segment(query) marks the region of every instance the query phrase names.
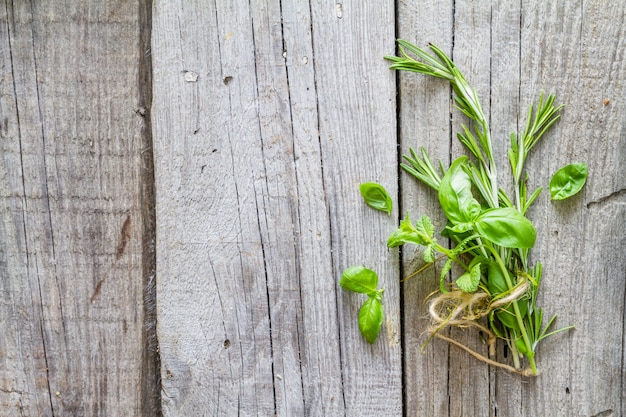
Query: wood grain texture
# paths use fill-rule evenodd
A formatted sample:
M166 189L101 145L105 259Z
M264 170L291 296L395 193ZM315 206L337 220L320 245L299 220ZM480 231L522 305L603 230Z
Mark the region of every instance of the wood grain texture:
M0 164L0 241L0 413L4 416L59 416L64 415L125 416L139 413L146 404L141 389L145 339L143 315L143 253L142 182L143 119L135 110L140 106L139 81L139 5L135 2L112 4L105 2L65 4L61 2L2 2L0 9L0 115L2 156Z
M358 191L359 182L380 181L397 194L396 168L394 78L381 57L393 51L393 4L373 5L266 1L261 3L235 2L199 6L184 2L155 2L153 31L155 164L157 189L158 323L163 382L163 410L165 415L366 415L397 415L402 410L397 254L388 254L382 238L369 245L370 237L386 236L393 229L395 221L362 205ZM371 347L361 337L355 324L361 298L341 292L337 284L343 268L363 262L379 270L387 304L382 342Z
M601 0L559 2L494 0L398 1L164 1L138 0L134 2L0 2L0 416L50 416L205 415L613 417L626 415L626 234L626 3ZM544 274L539 303L549 315L558 314L557 326L575 325L577 329L545 340L537 353L540 377L524 378L487 366L456 347L436 339L420 352L428 322L423 298L438 287L439 266L401 284L400 279L422 266L420 249L387 250L386 238L408 211L413 219L428 213L439 231L446 225L435 194L398 169L399 155L421 146L446 165L463 151L454 134L466 120L453 108L450 87L441 80L390 71L382 56L393 53L395 36L425 47L431 41L450 54L479 94L489 120L503 188L511 187L506 156L509 134L524 129L528 108L543 90L566 104L562 118L530 155L528 187L545 189L529 213L539 232L532 260L544 262ZM360 335L356 322L363 296L343 291L337 284L344 268L358 263L377 270L384 289L385 319L378 343L370 346ZM585 189L568 201L550 203L547 187L550 176L562 165L585 160L591 172ZM395 199L391 218L363 205L358 184L371 181L382 183ZM481 352L485 349L473 332L452 330L449 335ZM496 358L511 362L501 344Z
M406 412L408 416L450 416L449 365L449 346L443 341L433 340L423 352L421 348L425 340L425 331L429 325L427 305L422 302L425 296L436 290L439 286L440 265L427 270L421 275L410 279L403 284L403 321L403 363ZM410 148L424 147L434 161L440 160L447 166L450 162L450 145L452 138L450 119L450 88L444 81L407 73L398 73L399 109L398 117L400 146L403 154L408 154ZM445 2L400 2L397 12L398 26L398 37L424 46L431 41L449 54L452 50L454 13L453 1ZM408 211L414 220L427 213L438 231L446 225L445 217L439 208L437 192L421 185L412 177L402 172L399 177L403 216ZM403 248L405 278L424 265L421 250L408 245Z
M530 186L547 188L549 178L559 167L571 162L587 161L591 173L587 186L581 194L565 202L552 203L546 190L529 214L537 226L539 238L532 259L545 263L540 302L549 315L558 313L557 326L576 325L577 330L549 338L538 351L538 363L542 373L538 378L527 380L493 369L489 370L488 388L484 383L484 365L451 347L447 361L434 370L421 362L435 363L438 353L427 351L427 358L415 361L426 370L426 375L411 370L411 364L405 362L406 415L453 415L570 416L624 415L624 361L625 259L620 249L625 243L621 225L626 217L624 207L624 165L626 146L624 101L624 6L603 1L577 2L560 5L537 2L455 2L449 8L454 12L452 57L478 91L491 123L491 132L506 187L510 184L505 152L510 131L519 132L525 123L528 106L536 100L540 91L557 94L557 101L567 103L562 119L537 147L529 160ZM438 146L428 140L446 126L422 114L421 105L429 112L446 115L449 111L449 101L442 100L438 106L433 104L431 82L424 80L414 81L411 74L401 76L400 93L400 141L404 148L424 146L434 155L445 155L445 139ZM402 2L398 11L399 36L423 46L428 42L448 45L451 36L437 24L445 12ZM432 212L432 207L406 189L414 184L401 178L401 192L407 196L405 206L421 212ZM424 284L408 283L405 292L405 320L414 320L410 305L411 288L427 286L432 277L424 276ZM412 335L410 330L404 332L406 357L411 354ZM449 395L449 409L439 400L440 410L432 402L447 391ZM447 362L450 376L444 383L439 378ZM450 152L457 156L460 148L453 140ZM446 348L434 344L427 349L446 352ZM501 346L497 354L500 360L508 360ZM419 300L428 293L420 288ZM413 268L408 257L405 268ZM405 109L407 103L419 109Z
M626 152L626 104L623 98L626 91L625 29L626 25L626 4L599 2L570 2L566 8L552 8L539 2L532 2L522 10L522 72L522 110L530 103L529 91L542 89L556 94L567 106L559 123L548 139L542 143L531 160L531 172L539 172L530 179L534 186L544 185L539 181L569 162L587 161L590 172L588 183L581 193L570 200L554 204L544 195L531 214L536 221L539 237L534 258L544 261L545 286L541 289L542 303L550 314L559 313L558 325L575 324L576 330L567 335L548 340L540 352L539 363L545 375L528 386L521 398L528 415L573 415L577 416L624 415L624 328L626 284L626 260L621 249L626 240L621 226L626 216L623 191L626 187L624 164ZM592 390L592 386L604 386L603 390ZM544 397L547 401L532 401Z

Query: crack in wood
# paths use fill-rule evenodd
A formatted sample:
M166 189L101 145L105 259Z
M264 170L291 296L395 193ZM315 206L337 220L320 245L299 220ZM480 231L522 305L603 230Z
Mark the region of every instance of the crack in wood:
M585 205L588 209L594 206L598 205L605 204L616 199L618 199L622 196L626 195L626 188L621 188L623 189L618 190L600 198L589 202Z

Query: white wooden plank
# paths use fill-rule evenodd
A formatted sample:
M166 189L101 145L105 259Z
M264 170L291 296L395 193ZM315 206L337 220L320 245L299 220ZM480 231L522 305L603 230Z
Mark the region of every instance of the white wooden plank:
M297 178L298 208L296 252L299 280L299 291L302 295L301 362L305 415L344 415L345 409L340 352L339 325L337 321L336 282L333 268L328 200L325 193L318 123L318 108L310 6L304 2L281 2L284 42L290 97L294 147L294 160Z
M141 153L145 137L142 133L143 118L134 112L141 102L139 90L139 5L134 2L113 6L98 1L86 5L53 3L6 2L0 7L2 79L0 99L3 147L0 179L2 207L1 293L2 360L7 366L0 367L0 415L93 415L124 416L142 411L143 317L143 238Z
M520 77L521 69L521 12L522 5L508 1L500 1L491 4L490 73L490 82L489 105L491 135L499 169L499 186L505 190L508 195L513 195L512 180L507 153L510 146L510 134L525 129L526 109L520 108L520 90L528 87L522 86ZM491 368L491 415L517 416L523 410L521 401L523 387L526 383L525 379L502 370ZM502 363L514 364L505 343L499 343L497 347L496 359ZM482 100L486 104L487 96Z

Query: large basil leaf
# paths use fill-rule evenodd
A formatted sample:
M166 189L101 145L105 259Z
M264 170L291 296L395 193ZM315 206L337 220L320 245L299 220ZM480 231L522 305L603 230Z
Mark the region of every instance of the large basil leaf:
M454 161L442 179L440 185L438 194L440 203L443 210L447 217L453 224L470 222L477 215L480 210L480 205L473 197L471 190L471 181L469 175L464 171L463 166L467 160L467 156L461 156Z
M533 248L536 237L536 231L532 223L516 209L508 207L485 210L479 215L475 221L474 227L481 237L489 240L495 244L503 247L512 248Z
M509 304L507 307L497 310L496 315L503 325L511 329L519 331L520 327L514 312L514 308L512 304ZM529 299L521 299L516 301L522 317L526 315L528 311L528 307Z
M507 292L509 289L505 278L499 265L495 262L490 262L488 269L488 278L487 287L492 297ZM516 318L512 304L509 304L497 310L496 315L502 324L510 329L519 330L519 325ZM523 298L516 301L522 317L523 317L527 314L528 308L528 299Z
M495 262L490 262L488 268L488 276L487 287L492 297L496 296L507 291L508 287L505 278L499 265Z

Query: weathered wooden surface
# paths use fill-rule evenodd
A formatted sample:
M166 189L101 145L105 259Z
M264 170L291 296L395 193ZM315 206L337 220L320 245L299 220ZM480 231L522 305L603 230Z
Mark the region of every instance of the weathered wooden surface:
M543 2L476 2L456 1L446 4L400 2L398 12L399 37L425 44L434 41L448 51L477 89L491 123L492 137L500 154L500 172L507 168L505 152L510 132L522 130L528 108L542 90L557 95L557 101L568 103L562 119L529 158L530 187L543 187L545 191L530 214L537 226L539 237L533 257L545 263L540 302L548 314L559 313L558 326L576 324L576 330L547 340L537 354L542 376L529 380L491 369L453 347L433 342L425 356L418 353L425 311L414 301L436 288L434 276L404 284L404 366L407 415L604 416L624 416L625 379L624 364L625 339L624 334L626 259L621 250L626 241L622 225L625 219L626 104L623 99L626 87L625 37L625 5L603 1L550 4ZM446 118L450 111L449 90L442 82L410 74L400 75L400 141L402 148L424 146L445 161L462 150L452 135L458 128L459 115L454 115L451 126ZM587 161L591 174L584 192L569 201L551 204L547 190L548 179L559 167L574 161ZM432 195L402 176L401 187L406 208L417 213L432 212ZM405 272L413 268L407 255ZM470 342L466 335L455 333L463 341ZM501 348L498 352L500 360L507 360Z
M394 221L363 208L358 191L359 181L381 181L395 194L397 169L394 78L380 56L394 51L394 4L373 5L266 1L262 3L222 2L210 6L181 2L159 2L155 7L153 33L155 158L157 206L158 296L158 326L163 378L163 410L165 415L368 415L398 415L402 411L398 277L397 256L388 256L383 237L394 229ZM386 286L387 317L381 342L372 347L363 343L356 326L359 298L340 291L336 280L345 266L363 262L382 272L382 284Z
M341 2L263 0L202 2L181 0L124 2L5 2L0 5L0 350L0 415L148 415L204 415L546 416L615 417L626 414L626 267L624 223L626 216L626 3L604 0L560 2L484 0ZM548 339L538 351L539 378L525 379L488 367L458 349L435 339L421 354L427 323L422 299L436 288L438 272L429 271L402 284L400 278L420 266L419 250L386 250L385 239L405 212L430 215L439 229L445 224L434 194L397 169L400 153L422 146L445 164L463 151L454 136L464 119L452 107L450 89L444 82L413 74L393 74L381 56L395 52L395 36L423 46L432 41L451 54L479 94L490 121L501 172L505 172L509 132L522 130L528 107L543 89L567 105L561 120L535 150L529 161L530 187L544 186L555 169L572 161L587 161L591 174L583 193L568 201L551 204L546 190L530 212L539 232L533 258L545 263L540 302L548 314L559 313L558 325L576 324L576 330ZM337 284L343 268L360 263L378 270L383 288L386 318L379 342L370 347L359 334L356 321L361 297L342 291ZM391 218L365 207L358 192L359 182L382 182L397 202ZM155 246L162 386L158 379L150 293ZM471 331L450 333L478 350L484 349ZM156 223L151 212L156 190ZM508 360L501 346L498 359Z
M153 182L144 182L145 169L143 155L148 133L140 108L148 105L140 68L147 69L140 30L149 11L134 2L5 2L0 3L0 242L0 416L129 416L156 409L154 382L141 387L152 364L144 360L147 343L143 309L144 271L149 271L150 255L144 242L144 220L150 219L142 207L151 207L144 199Z

